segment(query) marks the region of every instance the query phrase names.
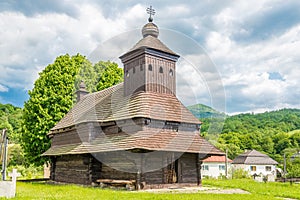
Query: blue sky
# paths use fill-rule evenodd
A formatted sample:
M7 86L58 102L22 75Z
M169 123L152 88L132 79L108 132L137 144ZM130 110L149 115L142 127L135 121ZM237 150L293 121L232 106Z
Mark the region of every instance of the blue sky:
M177 85L179 99L186 105L201 103L214 107L231 114L243 112L262 112L286 107L293 108L300 108L300 76L300 2L295 0L265 0L253 2L245 1L219 1L215 0L193 1L124 1L112 0L108 1L74 0L70 1L52 0L36 1L32 0L12 1L0 0L0 102L12 104L23 107L23 102L28 99L27 91L33 88L34 81L38 78L38 74L59 55L68 53L72 55L78 53L88 56L103 44L119 47L118 51L99 51L98 58L103 59L107 58L104 54L110 53L118 63L118 54L123 52L132 47L141 36L139 31L146 22L148 16L144 10L151 4L157 12L153 20L159 27L161 31L159 38L173 50L181 55L177 68ZM128 42L121 41L126 36Z

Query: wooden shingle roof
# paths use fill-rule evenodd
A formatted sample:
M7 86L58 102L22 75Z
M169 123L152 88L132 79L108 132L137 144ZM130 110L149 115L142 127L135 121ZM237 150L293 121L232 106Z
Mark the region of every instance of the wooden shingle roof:
M141 117L160 120L178 122L182 122L196 124L202 124L174 95L168 94L161 94L150 92L139 92L135 93L131 96L124 97L123 82L117 85L104 90L86 95L66 114L64 118L57 123L56 126L51 129L50 133L56 130L74 126L74 125L86 122L107 122Z
M168 53L179 57L179 55L178 55L170 49L162 42L157 38L150 35L144 38L143 38L134 45L133 48L128 51L128 52L121 56L119 57L121 58L130 53L139 49L143 49L148 48L158 50L162 52Z
M42 155L47 156L56 155L75 154L96 153L125 150L142 149L153 151L163 151L180 152L197 153L215 155L224 155L224 153L212 145L199 135L197 131L193 132L185 131L173 131L175 130L149 128L145 130L139 131L131 135L125 133L121 134L108 136L102 133L100 136L90 143L85 143L65 145L53 146Z
M233 164L251 164L256 165L254 164L261 165L274 165L278 164L278 163L267 155L262 153L255 150L247 150L246 152L239 155L233 160Z
M120 57L121 59L127 55L133 52L138 50L151 49L157 50L162 52L170 54L174 56L179 57L179 56L170 49L162 42L158 39L159 31L157 25L151 22L150 22L146 24L145 24L142 30L142 32L143 38L136 43L133 47L132 49L131 49Z

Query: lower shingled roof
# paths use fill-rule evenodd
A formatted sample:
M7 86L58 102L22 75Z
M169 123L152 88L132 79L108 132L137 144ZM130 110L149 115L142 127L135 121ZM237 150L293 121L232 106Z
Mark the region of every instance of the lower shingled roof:
M86 143L67 145L57 146L53 146L42 155L47 156L53 156L71 154L76 154L95 153L115 151L138 149L141 149L153 151L162 151L181 152L196 153L214 155L224 155L224 153L212 145L203 138L196 132L176 131L165 129L157 130L159 129L151 129L147 130L139 131L137 133L129 135L124 133L117 136L110 136L102 135L90 143Z
M196 124L200 124L202 123L177 99L175 95L169 94L161 94L150 92L138 92L124 98L123 82L117 85L104 90L86 95L83 99L76 104L74 106L51 130L52 131L74 126L74 125L86 122L107 122L127 119L131 119L137 117L141 117L161 120L165 121L165 120L177 122L182 122Z

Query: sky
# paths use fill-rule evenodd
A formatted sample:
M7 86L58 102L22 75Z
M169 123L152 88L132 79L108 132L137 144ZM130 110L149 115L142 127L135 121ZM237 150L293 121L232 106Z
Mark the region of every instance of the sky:
M29 0L0 0L0 102L23 107L24 101L28 100L28 90L32 89L39 73L49 64L53 63L56 57L67 53L73 55L79 53L86 56L93 61L109 59L121 64L118 57L132 47L142 36L140 32L142 27L147 23L148 16L145 9L151 4L155 10L154 23L158 25L160 32L159 39L174 51L181 56L178 62L176 71L177 85L177 95L184 105L190 105L198 103L206 104L229 114L249 112L262 112L284 108L300 108L300 14L299 10L300 1L294 0L264 0L252 2L246 0L234 1L203 0L187 1L168 0L164 1L133 1L103 0L99 1L85 0L45 0L41 1Z

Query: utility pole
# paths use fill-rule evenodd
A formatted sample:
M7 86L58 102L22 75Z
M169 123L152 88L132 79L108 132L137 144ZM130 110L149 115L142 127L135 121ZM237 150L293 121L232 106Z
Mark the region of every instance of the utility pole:
M283 162L284 166L284 172L283 170L284 181L285 183L286 177L286 155L284 152L284 164Z
M0 159L2 159L2 146L4 143L4 136L3 138L4 134L4 130L2 130L2 134L0 136Z
M2 141L4 145L2 159L2 180L5 181L6 179L6 168L7 158L8 150L7 152L8 140L6 130L7 129L3 129L3 136L2 134L3 141Z

